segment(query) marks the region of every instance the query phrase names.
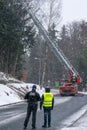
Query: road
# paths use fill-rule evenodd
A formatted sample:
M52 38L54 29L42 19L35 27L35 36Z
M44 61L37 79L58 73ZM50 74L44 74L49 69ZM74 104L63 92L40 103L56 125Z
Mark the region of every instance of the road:
M86 104L87 104L87 95L82 96L68 97L59 97L61 96L55 97L55 101L65 100L65 98L70 99L66 101L61 103L56 104L53 111L52 112L52 127L50 128L46 128L46 130L48 129L51 130L60 130L64 127L66 126L63 123L63 121L72 115L76 112ZM27 103L19 103L21 104L16 104L6 107L0 108L0 130L23 130L23 123L25 118L27 106ZM37 118L37 130L45 130L41 127L43 123L43 111L39 110L38 109ZM28 130L31 130L31 119L28 125Z

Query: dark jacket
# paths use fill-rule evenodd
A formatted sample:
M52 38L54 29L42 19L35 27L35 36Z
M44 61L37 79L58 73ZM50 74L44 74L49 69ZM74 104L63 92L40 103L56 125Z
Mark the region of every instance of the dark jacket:
M28 92L25 96L24 99L27 99L27 102L31 105L39 103L37 102L40 101L40 96L38 92L31 90L33 91Z

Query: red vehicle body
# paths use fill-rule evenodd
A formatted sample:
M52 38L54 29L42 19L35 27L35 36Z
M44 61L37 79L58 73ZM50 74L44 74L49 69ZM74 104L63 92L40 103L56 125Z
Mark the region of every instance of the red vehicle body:
M82 81L79 75L75 76L77 75L73 74L71 70L69 70L69 74L70 74L69 80L66 80L66 81L62 83L64 84L59 87L59 93L61 96L68 95L73 95L73 96L77 94L78 92L78 86ZM73 77L75 77L75 79L73 82Z
M59 87L59 94L62 96L66 96L73 95L73 96L77 94L78 92L78 85L77 84L67 83L69 82L65 83Z

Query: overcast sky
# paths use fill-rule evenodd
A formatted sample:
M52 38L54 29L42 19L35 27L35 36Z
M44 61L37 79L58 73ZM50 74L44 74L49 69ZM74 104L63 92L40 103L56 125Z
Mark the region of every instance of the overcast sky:
M67 23L69 23L75 20L75 21L82 20L86 20L87 22L87 0L62 0L62 20L64 24Z

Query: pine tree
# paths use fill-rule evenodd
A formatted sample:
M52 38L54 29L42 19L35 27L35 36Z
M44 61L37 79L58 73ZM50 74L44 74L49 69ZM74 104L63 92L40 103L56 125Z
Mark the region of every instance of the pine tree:
M13 75L15 75L21 73L22 67L22 56L26 51L27 50L32 46L34 42L35 30L33 30L33 26L34 25L30 24L31 20L28 16L27 18L28 11L24 8L24 4L23 4L22 0L0 0L0 18L1 16L0 25L0 58L1 58L0 69L5 72L10 73Z

